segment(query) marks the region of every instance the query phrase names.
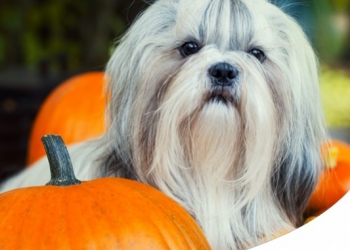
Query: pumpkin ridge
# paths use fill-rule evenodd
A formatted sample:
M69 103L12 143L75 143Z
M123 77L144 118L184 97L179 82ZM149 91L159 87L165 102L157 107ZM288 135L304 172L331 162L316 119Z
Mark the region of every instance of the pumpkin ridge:
M157 223L159 223L159 219L163 223L169 224L167 220L163 220L159 217L161 216L168 217L169 209L168 211L164 211L164 213L162 214L156 214L156 216L152 215L152 213L147 213L147 211L143 211L144 216L153 224L155 229L157 229L157 231L162 237L162 242L166 243L166 246L167 244L169 250L174 249L174 244L178 249L179 247L179 243L182 245L183 241L176 241L171 237L168 236L172 235L168 233L167 230L161 230L158 224L156 224L154 220L155 216L157 220ZM152 198L152 203L150 200L150 194L157 190L152 189L152 190L147 190L147 193L132 186L131 187L129 186L132 191L140 197L142 198L146 197L151 211L152 207L160 208L163 210L161 206L159 206L157 200ZM182 234L183 236L183 231L178 229L176 226L177 232L178 234ZM173 242L168 242L170 238ZM165 228L169 228L166 225ZM164 239L169 239L167 240L165 241ZM182 249L182 246L181 247L180 249ZM187 249L189 248L184 248ZM148 185L147 188L148 189Z
M75 209L75 202L66 203L65 206L66 212L68 215L67 221L75 221L75 217L79 217L82 212L86 216L86 220L79 220L79 225L76 224L68 225L70 230L66 230L71 234L66 237L70 240L71 248L69 249L76 249L77 245L88 247L91 249L104 249L101 245L100 241L102 233L108 230L105 227L101 226L102 220L96 220L95 204L96 204L94 197L91 193L91 189L87 189L85 185L76 185L70 187L74 187L74 191L70 192L68 189L65 193L66 196L68 196L70 201L82 202L85 206L83 211L78 211ZM91 227L90 221L91 217L95 221L98 221ZM103 228L103 230L98 230L98 228ZM84 232L82 234L81 230L82 228ZM70 211L74 211L74 213L70 213ZM112 243L115 245L115 242ZM75 236L79 235L79 237ZM105 239L104 242L106 244ZM110 243L107 244L111 245Z
M168 204L164 202L159 202L159 198L155 199L151 194L153 193L151 192L138 191L143 194L143 196L153 201L153 204L159 208L160 210L164 211L176 226L176 227L181 234L185 235L186 239L187 239L186 243L187 247L191 247L188 244L196 238L198 238L200 235L193 232L193 228L191 228L190 227L191 231L188 230L189 228L184 226L180 221L185 221L189 219L184 217L189 217L193 219L186 211L186 214L182 213L172 213L172 215L169 215L168 211L170 210L173 211L173 207L168 206L168 210L167 211L165 207L160 205L160 203L164 204ZM165 195L161 197L162 199L163 200L170 200L174 202L172 199L164 194ZM161 191L157 190L152 190L152 191L156 192L155 191L159 192L163 194ZM183 209L177 202L176 205L182 209ZM200 228L198 224L198 228ZM196 237L193 236L195 235Z
M110 210L110 207L100 206L101 203L106 204L100 199L107 199L111 202L113 202L113 205L117 207L119 202L123 202L127 203L131 205L135 205L135 201L126 201L127 196L124 197L124 193L110 193L111 190L116 189L113 185L116 179L114 178L109 177L97 179L89 182L82 182L85 184L77 186L79 189L79 191L75 190L77 196L89 197L89 205L86 207L93 208L83 212L90 214L92 217L96 218L104 216L106 221L116 221L115 216ZM94 235L95 239L99 237L104 239L108 238L108 231L119 232L124 232L126 228L125 229L118 227L118 220L122 224L128 214L121 219L117 219L117 223L103 223L102 225L100 220L97 225L96 223L94 230L90 230ZM122 239L122 240L113 236L110 240L113 245L126 246L126 238ZM100 191L98 196L91 195L91 190L95 189L101 183L103 183L104 188ZM135 228L128 230L134 234L135 232ZM129 189L128 185L123 185L125 189ZM125 204L122 204L122 208L123 206L126 210ZM148 219L146 224L151 223ZM164 244L158 243L163 247L164 247ZM144 205L144 201L139 203ZM97 230L97 228L102 228L102 230ZM133 195L137 195L137 193L133 193ZM129 223L128 228L131 226ZM119 217L124 215L118 215ZM127 239L128 237L127 233L126 235ZM126 193L131 193L126 191ZM118 209L120 210L120 205ZM122 247L119 249L123 249Z
M160 229L158 224L153 221L156 219L153 215L149 213L151 211L145 211L142 213L142 220L147 221L147 227L150 227L149 224L153 225L152 229L161 236L156 238L157 242L160 240L162 241L155 244L162 246L162 249L166 245L169 250L173 249L169 244L168 239L174 240L173 237L168 237L172 234L165 234L165 231ZM132 198L137 199L137 197L142 198L143 202L139 205L145 205L144 202L147 201L147 208L150 209L155 205L154 200L150 201L148 199L144 199L145 196L142 196L140 192L142 192L138 188L133 186L134 183L129 183L129 181L123 178L117 178L119 182L121 182L124 188L129 190L128 194L132 193L134 197ZM122 202L123 201L135 205L135 201L130 199L129 197L124 196L124 193L119 193L117 199L113 194L113 198L118 202ZM108 189L108 187L113 188L114 177L110 177L108 182L104 182L105 188ZM167 223L166 219L160 223ZM172 245L178 246L179 244L177 243ZM148 191L153 193L153 189ZM149 249L147 248L143 248L144 250ZM120 195L122 199L119 200ZM117 203L113 205L118 205ZM154 233L152 231L152 236ZM151 250L154 248L149 248ZM158 217L159 215L155 216ZM140 215L137 216L140 217Z
M105 191L113 189L108 189L106 183L103 184L104 188L100 191L98 196L92 195L90 190L95 189L100 180L104 180L106 178L102 178L98 179L88 182L84 182L84 185L79 185L79 191L80 195L85 197L89 196L89 203L88 210L85 210L85 212L91 214L92 217L97 218L104 216L108 218L110 214L108 211L110 207L101 206L101 200L100 202L101 197L106 197L106 195L110 195L109 191ZM93 234L97 234L99 238L104 238L108 237L108 231L112 231L114 228L113 224L109 223L112 221L107 219L105 220L98 220L98 223L95 223L93 230L89 230ZM114 237L111 240L113 245L120 245L119 240ZM96 229L101 227L101 230ZM106 204L103 201L102 204ZM106 220L108 221L107 224ZM89 225L86 226L89 227Z

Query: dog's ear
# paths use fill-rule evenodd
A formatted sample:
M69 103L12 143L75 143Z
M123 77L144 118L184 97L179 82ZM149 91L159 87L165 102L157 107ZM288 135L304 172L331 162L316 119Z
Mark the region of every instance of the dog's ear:
M293 224L297 226L300 226L302 222L302 218L304 210L308 202L310 196L316 184L318 175L315 169L315 163L313 160L314 156L311 154L315 154L307 147L310 147L309 143L305 142L303 146L304 152L303 156L299 159L298 163L293 161L291 156L285 159L281 166L278 167L278 171L272 176L272 185L275 193L275 197L278 199L281 206ZM294 168L294 172L290 170Z

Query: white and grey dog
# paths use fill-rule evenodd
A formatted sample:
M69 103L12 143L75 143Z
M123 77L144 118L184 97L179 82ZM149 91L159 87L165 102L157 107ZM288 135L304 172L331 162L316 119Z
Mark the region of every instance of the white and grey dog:
M319 145L327 137L319 98L317 60L306 37L297 22L266 0L158 0L141 15L120 42L108 64L107 71L111 99L108 108L109 128L104 137L91 144L84 144L71 149L73 160L79 178L94 178L100 176L119 176L137 180L154 186L181 204L197 221L206 235L213 249L243 249L251 247L279 232L291 230L300 225L302 214L317 180L321 163ZM47 182L49 174L45 158L31 168L4 183L1 191L16 187L41 184ZM90 168L85 165L88 154L93 160L89 160ZM90 151L98 146L98 151Z

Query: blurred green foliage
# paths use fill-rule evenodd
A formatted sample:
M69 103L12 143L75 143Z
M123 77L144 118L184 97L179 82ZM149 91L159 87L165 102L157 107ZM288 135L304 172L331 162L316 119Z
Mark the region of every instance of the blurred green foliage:
M343 71L339 70L335 70L328 67L323 67L321 72L320 81L320 86L323 108L325 116L326 121L328 126L333 128L338 127L350 127L350 87L350 77Z
M345 61L349 62L349 58L344 57L347 53L348 48L350 27L349 25L350 19L350 0L314 0L311 4L311 15L313 15L315 19L313 30L313 41L322 63L331 64L344 63Z
M331 2L333 5L336 11L346 11L350 6L350 1L348 0L332 0Z
M128 23L132 21L136 13L129 16L127 12L134 6L138 13L141 1L117 0L16 0L1 0L0 7L0 68L15 66L19 65L32 70L50 66L50 71L55 71L65 68L72 69L103 68L108 59L110 52L113 47L113 40L124 32ZM350 0L299 0L299 6L303 9L301 18L311 30L309 35L322 62L328 64L350 62L350 50L348 45L350 38L350 29L346 32L340 30L335 19L340 15L350 15ZM292 3L298 0L284 1Z
M109 48L115 36L124 31L126 25L116 10L117 6L117 1L104 0L100 1L96 0L76 1L66 0L52 0L38 1L5 1L1 3L0 12L0 67L12 66L22 62L27 68L34 69L43 64L49 65L53 71L63 67L74 69L81 67L102 67L108 58Z

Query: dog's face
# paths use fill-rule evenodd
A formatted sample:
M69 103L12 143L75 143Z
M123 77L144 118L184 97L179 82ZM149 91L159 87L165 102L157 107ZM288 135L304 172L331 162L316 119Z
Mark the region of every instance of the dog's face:
M118 46L107 67L111 96L109 108L110 118L110 128L106 137L111 149L104 158L104 173L137 179L155 186L182 204L199 222L213 246L219 249L233 249L258 243L262 236L267 236L297 224L316 180L319 163L318 145L324 137L324 126L319 97L316 58L304 34L296 22L266 0L160 0L149 7L130 29Z

